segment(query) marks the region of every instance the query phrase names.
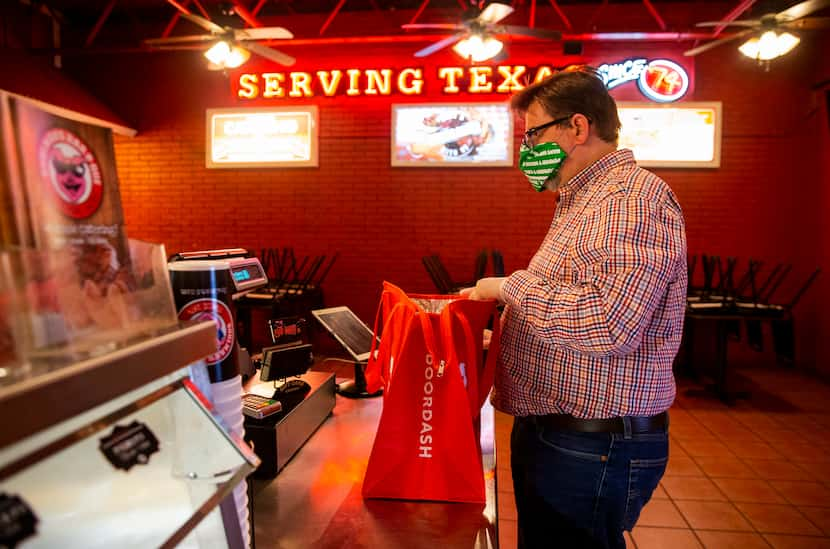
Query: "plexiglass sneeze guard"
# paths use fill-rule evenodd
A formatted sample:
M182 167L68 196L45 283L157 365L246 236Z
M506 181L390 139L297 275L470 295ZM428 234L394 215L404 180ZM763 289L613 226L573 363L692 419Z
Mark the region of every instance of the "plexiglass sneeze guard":
M226 529L218 506L246 476L258 466L259 460L243 441L231 438L207 408L195 386L189 380L185 368L83 413L0 451L0 498L19 498L33 514L33 533L21 540L21 548L64 548L231 547L242 547L238 526Z
M129 263L119 271L118 277L110 283L96 281L98 274L90 272L83 258L66 249L52 250L7 247L0 250L0 367L0 383L17 381L31 373L32 368L47 366L50 360L65 361L68 355L77 360L115 350L120 342L177 324L177 320L163 246L129 239ZM15 349L3 350L9 338L13 340ZM17 358L17 365L8 365L12 356Z

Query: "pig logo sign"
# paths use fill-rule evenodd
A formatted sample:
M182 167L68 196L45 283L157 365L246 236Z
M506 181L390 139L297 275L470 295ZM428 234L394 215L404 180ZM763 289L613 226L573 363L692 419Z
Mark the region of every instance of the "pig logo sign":
M217 342L217 351L206 358L207 365L213 365L226 359L233 349L235 341L235 334L233 316L227 305L220 300L209 298L201 298L189 302L178 312L178 319L188 321L203 321L212 320L216 322L217 328L216 338Z
M89 147L77 136L64 128L52 128L42 136L39 146L39 161L40 173L48 194L52 197L62 213L77 220L91 216L101 204L103 189L100 166Z

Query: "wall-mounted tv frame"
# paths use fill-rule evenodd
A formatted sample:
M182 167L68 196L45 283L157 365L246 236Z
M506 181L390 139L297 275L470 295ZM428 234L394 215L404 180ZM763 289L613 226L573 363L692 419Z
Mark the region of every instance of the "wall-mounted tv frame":
M391 166L402 167L500 167L513 165L513 115L507 103L438 103L392 104L391 152Z
M722 102L681 102L666 104L643 102L617 102L622 128L620 134L619 147L632 149L638 164L644 167L683 168L720 168L722 133Z
M318 107L313 105L289 107L208 109L206 113L206 168L318 167Z

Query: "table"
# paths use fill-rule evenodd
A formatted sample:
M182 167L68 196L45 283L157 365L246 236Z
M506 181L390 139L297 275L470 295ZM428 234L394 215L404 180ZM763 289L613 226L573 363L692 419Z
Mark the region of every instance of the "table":
M364 500L361 495L362 482L382 409L382 399L349 399L338 396L333 413L278 475L270 481L252 480L255 541L258 547L287 549L312 547L316 549L341 548L496 548L498 544L493 411L488 402L482 410L481 442L485 475L486 504L416 502L393 500Z
M738 398L748 398L751 394L746 391L731 391L728 386L728 338L730 331L730 326L736 322L755 321L763 322L776 320L784 317L783 313L779 314L774 310L745 308L739 312L734 310L698 312L687 310L685 318L686 357L685 364L686 371L694 377L698 377L694 365L694 342L695 322L709 322L715 324L716 337L715 344L715 382L710 388L718 397L721 401L728 405L732 405Z

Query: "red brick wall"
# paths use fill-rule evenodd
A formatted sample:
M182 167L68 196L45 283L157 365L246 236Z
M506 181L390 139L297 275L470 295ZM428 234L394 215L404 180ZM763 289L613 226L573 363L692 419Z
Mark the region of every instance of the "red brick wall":
M387 279L411 291L432 291L432 285L420 262L421 255L439 253L455 279L470 278L475 254L481 247L502 249L508 271L524 267L547 229L554 205L550 194L535 194L516 169L410 169L389 167L390 103L419 101L401 96L386 98L317 98L297 102L318 104L320 109L320 168L256 170L209 170L204 168L205 108L237 106L224 75L205 71L197 54L179 53L106 59L87 58L85 64L71 63L70 70L140 130L137 138L117 138L116 151L129 236L163 243L172 251L238 246L250 248L292 246L298 254L341 254L324 287L327 305L350 305L365 321L372 319L381 281ZM820 221L820 208L828 205L826 168L823 186L816 175L826 163L826 125L823 150L817 137L820 124L810 86L818 77L811 63L819 57L818 48L807 40L797 51L765 72L728 45L696 59L695 92L687 99L723 101L724 119L722 168L714 170L656 170L675 190L686 213L690 251L795 263L793 278L801 278L821 260L809 236L827 232L827 221ZM396 48L307 50L304 58L328 67L419 66L408 47ZM807 296L803 308L811 322L799 325L806 358L814 359L817 334L828 332L827 320L817 317L817 292ZM553 53L514 45L510 53L523 63L548 60L558 65ZM637 48L618 45L606 48L607 57L622 58ZM480 100L484 98L426 96L419 100ZM309 61L301 68L313 70L315 64ZM825 245L822 256L825 265L829 256Z

